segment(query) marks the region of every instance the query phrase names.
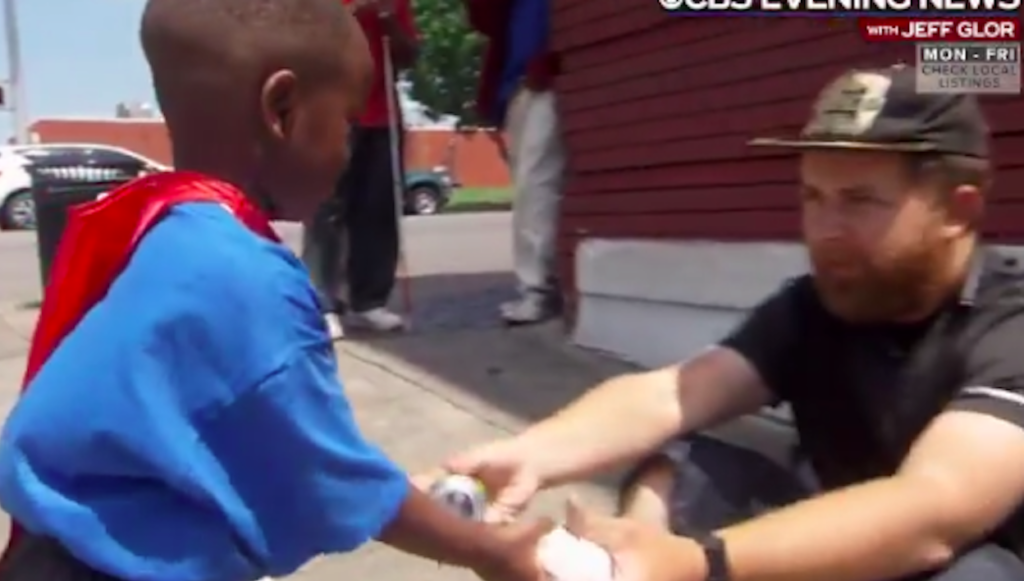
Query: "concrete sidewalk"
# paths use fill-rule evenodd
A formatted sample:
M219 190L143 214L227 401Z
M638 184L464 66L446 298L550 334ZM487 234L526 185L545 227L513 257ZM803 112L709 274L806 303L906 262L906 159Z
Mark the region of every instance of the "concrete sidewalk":
M448 455L471 445L515 432L532 420L546 415L600 379L626 369L621 364L565 346L558 326L511 330L492 328L432 332L396 337L339 342L337 352L345 389L366 434L412 473L431 468ZM467 573L411 558L379 545L370 545L351 555L320 558L293 577L319 581L374 578L386 581L473 578ZM28 306L0 305L0 418L5 418L17 395L29 340L37 312ZM610 499L607 486L589 484L545 494L536 509L556 516L567 493L574 493L592 505L607 506ZM5 517L0 534L7 535Z

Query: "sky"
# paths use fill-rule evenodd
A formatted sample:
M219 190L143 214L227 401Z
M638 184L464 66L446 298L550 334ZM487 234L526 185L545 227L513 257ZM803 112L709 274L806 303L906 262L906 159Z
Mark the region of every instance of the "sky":
M45 117L112 117L118 102L135 102L152 103L154 99L146 65L138 41L138 27L144 0L14 0L16 5L29 119ZM0 139L5 139L13 133L10 113L0 111ZM6 79L9 70L7 44L3 41L0 45L0 76ZM416 110L415 104L408 104L407 109Z
M138 101L151 102L153 98L146 65L138 44L138 25L144 0L14 0L16 4L28 114L31 118L58 116L112 116L117 103L123 101ZM0 69L5 80L9 70L7 42L0 44ZM4 112L0 121L0 133L5 137L11 135L12 127L9 113Z

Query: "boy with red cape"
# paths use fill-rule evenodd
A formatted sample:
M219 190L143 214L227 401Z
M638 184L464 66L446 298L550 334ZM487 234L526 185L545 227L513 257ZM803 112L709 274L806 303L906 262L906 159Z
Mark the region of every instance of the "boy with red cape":
M493 581L536 581L535 546L549 522L493 528L457 518L411 486L405 474L359 434L338 380L334 354L306 270L275 236L268 219L302 220L328 196L346 160L348 122L361 108L371 72L366 42L347 9L335 0L149 0L143 17L141 38L173 144L176 172L144 178L73 212L56 261L31 350L24 394L5 425L0 443L0 503L18 524L0 571L3 581L46 580L242 581L289 574L318 554L349 551L374 538L409 552L466 567Z

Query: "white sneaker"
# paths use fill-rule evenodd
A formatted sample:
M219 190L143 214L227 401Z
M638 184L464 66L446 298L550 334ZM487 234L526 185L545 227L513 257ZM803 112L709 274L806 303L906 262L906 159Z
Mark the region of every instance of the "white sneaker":
M329 337L331 341L337 341L343 339L345 335L343 326L339 315L335 313L329 313L324 315L325 324Z
M500 307L500 314L505 323L511 325L521 325L538 323L552 318L557 315L557 311L546 298L538 296L528 296L515 301L503 303Z
M404 331L406 328L406 322L403 317L385 308L382 307L360 312L354 312L348 317L348 321L352 326L378 332L391 332Z

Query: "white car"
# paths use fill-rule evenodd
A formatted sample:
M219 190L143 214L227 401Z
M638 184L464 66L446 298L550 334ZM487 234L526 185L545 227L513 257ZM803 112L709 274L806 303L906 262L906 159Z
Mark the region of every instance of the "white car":
M96 167L98 172L107 167L129 168L129 172L141 174L149 172L167 171L168 167L144 156L123 148L99 144L50 143L44 144L5 146L0 147L0 229L11 230L31 229L35 227L35 206L31 193L31 178L27 169L36 163L42 163L82 168Z

